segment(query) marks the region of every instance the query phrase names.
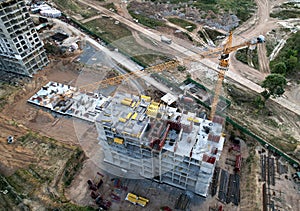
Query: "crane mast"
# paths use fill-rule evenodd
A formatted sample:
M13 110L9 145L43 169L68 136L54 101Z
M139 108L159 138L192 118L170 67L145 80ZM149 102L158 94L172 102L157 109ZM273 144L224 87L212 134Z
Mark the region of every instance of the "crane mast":
M219 71L218 74L217 84L216 84L214 97L212 102L210 115L208 119L213 120L214 117L217 109L217 105L218 103L221 90L226 71L228 71L229 67L229 63L230 53L239 49L253 45L255 46L256 45L264 42L264 36L260 35L261 36L258 36L256 40L248 41L238 45L234 46L232 46L232 30L229 34L229 35L228 39L224 46L223 50L220 56L218 68Z

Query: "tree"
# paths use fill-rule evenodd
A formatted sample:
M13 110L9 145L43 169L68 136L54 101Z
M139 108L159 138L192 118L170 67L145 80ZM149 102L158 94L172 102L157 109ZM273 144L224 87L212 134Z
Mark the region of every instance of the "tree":
M285 75L287 70L287 68L284 62L277 62L279 63L275 64L271 71L273 73Z
M265 90L262 94L265 98L266 99L268 99L270 96L277 97L281 96L285 91L284 89L287 83L285 78L283 75L279 74L269 74L262 83L261 87L266 89Z
M177 68L178 71L182 72L186 70L186 67L181 65L180 64Z
M292 55L291 55L288 60L287 66L288 70L288 72L292 72L295 67L296 67L298 62L298 58Z

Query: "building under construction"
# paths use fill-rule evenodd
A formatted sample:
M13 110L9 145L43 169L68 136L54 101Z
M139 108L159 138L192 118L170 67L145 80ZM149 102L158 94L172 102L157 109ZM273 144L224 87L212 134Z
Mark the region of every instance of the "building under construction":
M24 0L0 0L0 70L17 73L22 75L31 76L46 65L49 62L44 49L43 44L38 35L36 31L33 23L28 12Z
M211 121L197 117L195 113L187 112L181 112L176 108L172 107L152 101L150 97L146 96L135 96L124 93L117 93L110 102L96 118L96 123L99 136L99 142L102 147L105 156L104 161L119 167L124 171L133 171L140 176L153 179L158 182L165 183L184 189L189 190L206 197L208 193L208 189L213 176L214 168L223 148L224 138L222 135L222 125L224 120L220 117L216 117Z
M116 166L117 169L127 174L123 176L135 178L149 178L161 183L166 183L184 189L192 191L203 196L207 196L209 187L212 180L216 162L219 158L222 151L225 138L222 135L222 125L224 120L219 117L215 117L212 121L200 118L195 113L180 111L177 108L153 101L149 96L136 96L125 93L118 92L112 97L107 97L93 93L84 93L79 91L73 87L54 82L50 82L27 101L36 105L44 107L64 115L68 115L82 119L96 124L100 148L103 152L104 156L104 162ZM104 170L110 170L110 167Z

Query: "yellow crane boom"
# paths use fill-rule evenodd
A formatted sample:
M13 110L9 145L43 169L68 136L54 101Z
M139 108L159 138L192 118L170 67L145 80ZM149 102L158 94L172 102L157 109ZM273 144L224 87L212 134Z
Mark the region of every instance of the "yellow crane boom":
M225 44L223 48L219 48L200 54L203 58L219 53L221 53L219 60L218 70L219 68L217 84L216 83L215 92L211 107L211 110L209 118L211 120L214 118L216 111L223 80L224 80L225 74L229 67L229 54L232 52L245 47L255 46L260 43L264 43L264 36L260 35L255 40L247 41L236 46L232 46L233 33L231 31ZM175 60L172 60L167 62L156 65L146 68L142 71L135 71L125 74L103 80L92 83L86 85L80 86L80 90L87 90L92 89L94 90L99 87L106 87L110 85L120 84L122 81L134 78L142 77L142 76L147 74L151 70L156 72L160 72L172 67L174 68L179 65L179 62ZM183 58L189 61L191 57Z
M176 60L173 60L166 62L149 67L141 71L133 71L129 73L106 79L92 83L80 86L79 89L82 90L90 90L90 89L94 90L99 87L106 87L110 85L113 85L120 84L122 81L127 80L134 78L142 77L144 75L148 74L148 72L152 70L153 71L160 72L172 67L175 67L179 65L179 62Z

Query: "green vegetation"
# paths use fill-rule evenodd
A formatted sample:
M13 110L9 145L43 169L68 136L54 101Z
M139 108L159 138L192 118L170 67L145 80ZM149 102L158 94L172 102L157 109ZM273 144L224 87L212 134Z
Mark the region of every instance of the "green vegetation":
M254 11L255 3L253 0L219 0L218 3L220 5L220 9L221 8L228 12L236 14L239 19L243 22L249 19ZM252 12L251 10L252 8Z
M9 177L4 177L0 175L0 190L7 190L8 194L0 194L0 210L14 210L18 206L22 210L33 210L37 207L42 207L46 210L59 210L66 211L73 210L90 211L95 209L88 207L83 207L75 205L67 201L64 195L64 183L65 175L61 172L70 172L68 179L65 181L71 181L75 174L79 169L83 162L84 156L83 152L78 148L73 147L60 143L53 139L41 136L36 133L29 132L26 134L18 138L16 142L17 147L25 150L26 157L32 154L33 156L30 165L19 169ZM31 203L22 203L24 198ZM20 151L22 157L23 150Z
M258 69L259 67L258 58L257 49L253 50L249 50L248 48L244 49L241 49L236 52L236 56L237 60L238 60L245 64L248 64L248 53L250 57L253 64L254 68Z
M158 52L148 49L138 44L135 40L131 33L127 27L120 23L119 24L115 24L114 20L103 18L101 19L97 19L86 23L85 26L92 32L98 36L102 39L107 43L112 46L119 49L119 51L136 61L144 66L150 66L162 62L170 60L167 56L163 55Z
M213 41L217 40L218 35L219 36L223 36L225 35L215 30L213 30L209 28L205 28L206 33L208 34L209 38L213 40Z
M11 94L15 92L17 88L6 83L1 82L0 85L0 111L2 110L7 103L7 102L9 98L10 95L11 97Z
M177 65L177 70L181 72L184 72L187 68L185 66L179 65L178 67Z
M273 73L280 74L284 76L285 76L287 68L284 62L280 62L276 63L273 67L271 72ZM295 56L294 58L296 58Z
M274 42L272 42L267 39L265 42L266 46L267 53L267 57L269 57L278 43Z
M130 15L135 19L137 19L140 24L147 26L154 29L158 27L166 26L165 25L165 23L156 19L152 18L150 18L146 16L139 14L134 13L136 12L129 11Z
M284 92L284 89L287 83L285 77L280 74L269 74L262 83L261 87L264 88L265 88L265 91L261 94L266 98L264 99L268 99L270 96L277 97L281 96Z
M44 45L44 47L46 51L47 54L54 55L61 55L63 53L60 47L52 43L46 42Z
M201 11L206 12L212 11L216 14L224 14L224 12L230 14L234 14L243 22L250 18L254 10L255 6L255 2L252 0L200 0L196 1L182 0L150 0L151 2L162 3L178 5L185 3L192 7L195 7Z
M296 18L300 18L300 13L298 5L297 7L297 2L286 2L288 3L283 3L283 4L276 7L274 7L278 9L277 10L275 9L270 15L270 17L282 19Z
M183 19L177 18L168 18L168 21L185 29L189 31L190 32L192 32L195 28L196 30L196 26L195 24L190 22Z
M84 207L69 203L67 203L63 205L62 208L61 208L58 210L65 211L94 211L99 210L91 207L86 206Z
M254 138L261 143L264 141L258 137L261 137L286 153L293 152L297 146L297 141L283 128L287 126L287 124L283 122L282 125L278 124L280 118L281 118L279 113L277 114L274 107L265 106L265 103L271 103L269 102L265 102L265 100L262 96L252 93L248 93L240 89L233 85L227 85L228 89L229 89L228 93L231 96L234 103L240 105L242 109L237 108L233 106L228 112L228 117L225 119L233 126L238 129L242 132ZM264 129L267 125L268 127L277 130L276 135L274 135L269 131ZM265 127L261 127L260 123L262 123Z
M273 13L270 14L270 17L275 18L283 19L296 18L300 18L300 13L299 11L291 10L283 10L285 11L280 11Z
M216 13L220 13L222 14L224 12L234 14L243 22L250 18L253 12L255 5L254 1L252 0L201 0L203 1L198 1L192 4L201 10L207 11L210 10L215 12Z
M74 177L78 171L82 166L82 163L85 158L84 154L82 150L78 148L77 147L75 151L67 162L65 168L64 176L63 177L63 181L65 185L66 186L68 187L71 183L73 181Z
M130 36L132 35L130 31L125 25L121 23L115 24L115 20L111 20L107 18L103 18L99 19L96 19L88 22L83 25L86 27L95 34L99 36L102 39L109 43L111 43L125 37Z
M115 3L109 3L102 6L105 7L107 9L112 9L113 11L117 11L117 9L115 5L113 4Z
M198 31L197 34L198 32L199 37L203 39L203 42L204 40L207 44L207 41L202 31Z
M84 18L86 19L94 16L97 15L97 10L96 10L78 2L74 0L53 0L53 1L57 6L57 7L63 11L67 11L66 12L71 14L72 15L80 15Z
M300 70L300 32L296 32L298 33L293 34L287 41L285 45L274 60L270 62L270 68L272 73L279 73L284 75L288 78L295 79L297 80L297 75Z

